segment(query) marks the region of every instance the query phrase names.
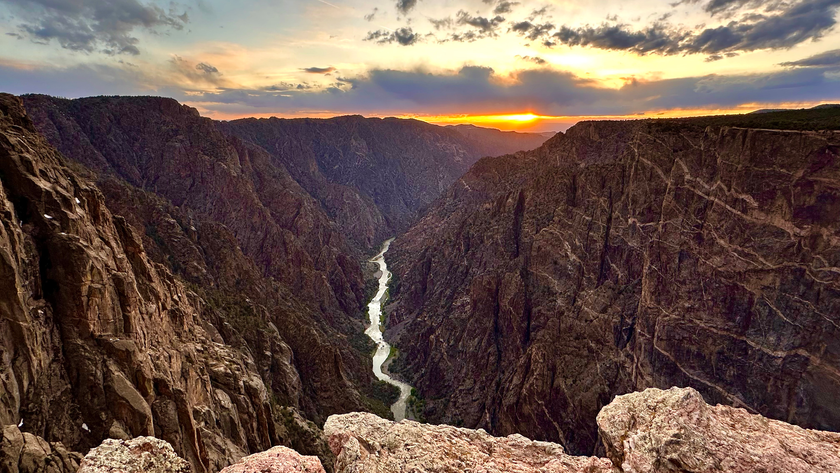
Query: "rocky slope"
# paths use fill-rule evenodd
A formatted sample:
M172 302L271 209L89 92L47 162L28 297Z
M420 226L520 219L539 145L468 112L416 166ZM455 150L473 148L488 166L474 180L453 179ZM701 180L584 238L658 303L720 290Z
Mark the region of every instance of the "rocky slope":
M324 383L324 392L313 396L306 390L299 359L306 357L291 350L292 343L317 343L316 329L283 324L287 339L271 321L296 321L295 306L267 309L252 303L253 311L241 315L240 328L250 326L249 333L239 332L229 306L203 298L147 255L142 239L125 219L111 213L101 190L69 168L65 159L37 133L18 98L0 95L0 317L0 425L5 425L2 442L5 455L1 461L20 466L25 471L39 471L36 461L72 465L81 453L105 439L153 435L169 442L196 472L216 471L242 456L280 443L290 444L313 429L294 409L348 409L361 403L342 364L339 350L323 342L321 356L330 362L314 367L333 374L328 381L313 375L309 383ZM217 253L207 252L209 261L236 271L236 244ZM233 238L219 230L220 239L206 244L222 246ZM24 454L14 447L23 438ZM195 243L198 239L194 233L184 240ZM326 383L338 383L332 392Z
M497 130L474 128L462 132L457 128L436 126L414 120L367 118L359 116L346 116L326 120L312 119L244 119L219 124L221 129L246 141L257 144L269 152L276 161L283 164L297 181L314 197L347 234L362 247L369 248L406 229L418 214L481 157L500 155L538 147L548 138L538 134L504 133Z
M581 123L531 153L481 160L444 195L418 223L392 245L390 265L397 276L395 307L389 318L401 355L396 364L419 390L428 420L559 442L575 453L592 453L599 442L594 417L615 395L648 387L693 386L710 402L732 405L806 427L840 430L840 410L833 394L840 391L840 143L840 133L751 129L731 125L785 127L790 121L785 114L765 114L741 124L741 118ZM795 112L796 129L807 129L807 112Z

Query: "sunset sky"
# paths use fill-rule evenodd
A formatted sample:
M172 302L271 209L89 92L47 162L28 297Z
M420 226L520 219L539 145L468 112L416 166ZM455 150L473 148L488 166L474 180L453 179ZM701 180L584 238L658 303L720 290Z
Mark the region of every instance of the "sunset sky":
M323 117L347 114L413 117L437 123L471 123L508 129L559 130L580 119L594 117L672 116L799 107L840 101L840 29L836 25L840 0L665 0L661 1L465 0L209 0L165 1L133 0L0 0L0 90L13 93L42 93L67 97L120 94L167 95L197 108L203 115L220 119L248 116Z

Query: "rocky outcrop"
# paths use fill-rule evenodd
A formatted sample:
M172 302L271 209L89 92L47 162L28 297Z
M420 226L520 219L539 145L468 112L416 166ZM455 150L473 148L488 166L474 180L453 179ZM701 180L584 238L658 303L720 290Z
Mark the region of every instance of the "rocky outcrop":
M48 442L43 439L28 432L21 432L18 426L12 425L7 425L3 429L0 439L0 471L8 473L76 473L82 460L82 455L76 452L70 452L61 442Z
M751 414L745 409L718 405L713 407L707 404L696 390L689 388L672 388L665 391L651 388L642 392L619 396L599 413L597 420L600 433L608 455L618 469L625 473L724 473L748 473L755 472L778 473L827 473L840 471L840 434L805 429L782 422Z
M537 134L509 133L486 129L441 127L414 120L367 118L359 116L346 116L329 119L244 119L221 123L221 129L246 141L257 144L269 152L275 161L285 166L291 174L323 207L334 221L361 247L370 248L406 229L419 213L483 156L504 154L536 148L548 138Z
M840 471L840 434L809 430L749 413L744 409L725 406L709 406L695 389L673 388L666 390L652 389L617 397L598 414L597 423L608 459L567 455L560 444L533 441L516 434L503 438L493 437L482 431L440 425L435 426L406 420L396 423L363 413L331 416L324 427L337 458L335 468L337 473L406 471L428 473L471 471L487 473L717 473L826 473Z
M562 446L553 443L532 441L520 435L512 435L505 438L492 437L482 430L472 430L441 425L436 426L405 420L395 423L364 412L331 416L325 425L325 433L336 456L335 471L339 473L366 472L388 472L405 471L429 473L446 473L460 471L473 471L487 473L536 473L541 472L564 473L606 473L614 471L609 460L590 457L573 457L565 454Z
M78 473L191 473L190 465L176 454L168 442L152 437L138 437L128 440L107 439L99 446L93 449L85 456Z
M731 405L809 428L840 430L840 408L832 393L840 392L840 209L840 132L737 128L739 117L708 119L581 123L531 153L481 160L442 197L423 218L391 246L389 265L396 274L390 336L402 354L391 366L418 388L427 420L481 428L500 435L514 433L561 443L572 453L593 454L599 442L594 418L615 395L651 387L693 386L710 402ZM786 115L766 114L756 126L786 126Z
M281 447L275 447L267 451L248 456L244 458L235 464L224 469L221 473L325 473L323 466L317 457L311 456L304 456L289 448L280 446Z

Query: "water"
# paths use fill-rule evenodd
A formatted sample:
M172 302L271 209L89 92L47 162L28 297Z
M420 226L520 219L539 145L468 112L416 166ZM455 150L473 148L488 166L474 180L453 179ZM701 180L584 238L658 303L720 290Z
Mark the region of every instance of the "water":
M389 239L383 244L381 252L370 260L378 265L381 274L377 293L368 305L369 319L370 325L365 332L376 344L377 348L373 358L373 371L377 379L384 381L400 389L400 395L398 399L391 407L395 420L400 421L406 417L406 402L412 390L410 385L394 379L382 370L382 366L389 356L392 347L383 338L383 328L380 323L383 299L388 288L388 284L391 278L391 274L388 270L384 255L388 250L393 239Z

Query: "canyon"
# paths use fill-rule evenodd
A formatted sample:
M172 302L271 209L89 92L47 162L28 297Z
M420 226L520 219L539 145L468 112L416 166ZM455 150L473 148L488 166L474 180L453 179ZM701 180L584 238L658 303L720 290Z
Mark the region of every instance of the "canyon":
M413 227L392 243L388 265L395 274L394 307L389 316L390 335L402 355L392 364L425 398L424 416L431 422L485 429L498 436L518 433L534 439L560 443L574 454L603 454L595 417L616 395L652 387L690 386L709 402L733 406L804 427L835 431L840 428L840 411L834 395L840 390L840 219L840 126L840 109L690 119L582 122L533 151L478 161ZM831 130L810 130L817 123L831 124Z
M551 138L468 127L439 127L410 120L359 118L210 120L171 99L148 97L97 97L77 100L0 94L0 399L0 466L17 473L99 471L113 460L196 472L241 471L282 462L286 471L385 471L406 467L445 472L479 463L488 471L785 471L834 471L840 418L834 394L840 391L840 238L840 108L692 119L583 122ZM400 421L408 392L413 415L431 424ZM755 463L749 448L762 448L771 460Z
M364 334L365 308L372 278L366 279L363 264L380 237L407 222L482 154L481 145L454 130L411 121L350 118L323 121L353 146L365 147L364 129L371 128L384 150L351 154L360 170L393 162L405 136L412 140L414 162L422 163L427 152L433 164L453 170L424 175L428 168L397 168L390 179L415 184L388 188L404 206L394 211L367 195L363 182L341 182L335 175L314 179L331 191L313 197L276 155L224 131L227 125L201 117L195 110L168 99L149 97L100 97L73 101L43 96L0 96L1 176L3 186L2 239L2 388L0 394L6 451L1 462L35 472L47 464L78 465L81 455L107 438L122 440L151 435L167 441L195 472L218 471L243 456L283 444L330 462L332 455L318 427L333 413L371 411L390 418L387 390L373 378L370 354L375 346ZM333 218L339 214L352 215L360 201L376 217L361 223ZM547 138L515 134L540 144ZM13 451L22 444L27 457Z

